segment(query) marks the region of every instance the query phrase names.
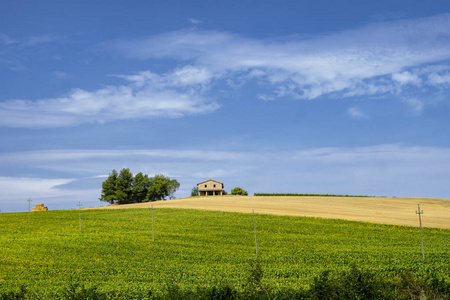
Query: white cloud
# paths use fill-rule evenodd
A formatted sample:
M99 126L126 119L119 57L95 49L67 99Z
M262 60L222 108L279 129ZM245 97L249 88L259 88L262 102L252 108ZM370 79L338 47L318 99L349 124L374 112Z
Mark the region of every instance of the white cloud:
M197 25L202 23L202 21L198 19L190 18L188 18L188 21L192 24Z
M61 196L65 194L56 188L56 187L60 185L69 183L73 181L73 179L54 179L14 177L0 177L0 188L2 191L2 199L14 200L27 199L28 197L40 195L38 196L40 197L44 196L51 197Z
M442 85L446 86L450 84L450 74L449 72L445 72L441 74L437 73L438 72L434 72L428 75L428 82L432 85L438 86Z
M256 39L226 32L191 29L164 33L140 39L115 41L103 45L109 49L116 49L129 58L162 60L169 59L177 64L174 70L162 74L146 71L130 75L115 75L129 81L123 85L109 85L97 90L75 89L60 97L35 100L21 99L0 101L0 126L25 128L71 126L86 123L97 122L101 123L126 119L141 119L157 117L180 117L188 115L209 113L217 110L220 106L217 99L209 98L207 93L213 92L217 82L226 83L234 89L241 88L251 80L256 80L260 89L255 96L263 100L270 100L282 97L297 99L313 99L328 95L339 97L375 96L386 94L394 95L400 99L411 98L411 89L424 89L431 86L446 88L450 82L450 73L443 67L450 57L450 14L444 14L426 18L377 23L356 29L307 38L293 36L275 39ZM52 41L56 37L44 35L15 43L24 47ZM425 103L409 101L419 114ZM1 42L12 44L16 42L7 36L0 35ZM19 61L12 61L8 58L5 62L20 69ZM64 73L54 73L55 76L64 76ZM353 110L353 118L357 115Z
M347 111L348 115L353 118L359 120L368 118L366 117L368 116L357 107L350 107Z
M51 42L59 38L57 37L46 34L47 35L35 36L31 37L26 40L22 42L21 41L21 46L28 47L33 46L38 44L47 43Z
M400 73L396 73L392 75L392 78L393 80L398 82L403 85L408 84L419 85L421 84L421 80L418 76L417 74L413 74L407 71Z
M404 100L408 105L410 108L413 115L417 116L422 114L424 107L424 102L416 98L408 98Z
M7 35L3 33L0 33L0 43L6 45L10 45L16 43L16 41L12 39Z
M184 68L173 73L162 76L149 72L144 72L134 75L121 77L131 82L127 85L117 86L107 86L95 91L88 91L80 89L73 90L66 96L59 98L41 99L36 101L24 100L11 100L0 102L0 126L34 128L70 126L86 123L97 122L101 123L124 119L140 119L154 117L180 117L186 115L199 114L211 112L220 107L216 102L203 96L202 93L189 87L209 80L209 73L193 68Z
M202 67L226 76L239 72L247 72L252 75L255 70L263 73L258 74L258 78L266 77L274 90L292 85L290 97L312 99L328 94L339 93L346 95L365 93L377 93L381 90L392 92L398 92L399 87L395 88L391 86L395 83L419 86L422 80L418 75L406 70L427 64L432 64L450 59L450 41L444 37L450 36L450 14L444 14L433 17L372 24L358 29L309 38L291 38L272 40L259 40L219 31L182 30L153 36L149 38L114 42L110 46L123 52L129 57L143 59L172 58ZM389 81L379 88L380 77L384 77Z
M55 71L53 73L52 71L52 75L55 77L60 78L65 78L67 75L67 73L59 71Z
M258 93L257 98L264 101L271 101L275 100L275 97L264 94L259 94Z

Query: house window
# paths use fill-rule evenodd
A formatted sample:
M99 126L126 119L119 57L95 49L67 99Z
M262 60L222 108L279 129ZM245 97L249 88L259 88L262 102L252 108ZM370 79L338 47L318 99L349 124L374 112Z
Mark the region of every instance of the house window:
M216 186L214 183L213 187L215 188Z
M205 188L207 188L207 184L205 184Z

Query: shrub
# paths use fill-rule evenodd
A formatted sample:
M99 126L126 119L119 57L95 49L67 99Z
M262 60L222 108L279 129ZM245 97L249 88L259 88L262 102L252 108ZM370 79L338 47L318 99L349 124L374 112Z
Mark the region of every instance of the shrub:
M236 187L231 190L231 195L240 195L247 196L248 194L248 192L239 187Z

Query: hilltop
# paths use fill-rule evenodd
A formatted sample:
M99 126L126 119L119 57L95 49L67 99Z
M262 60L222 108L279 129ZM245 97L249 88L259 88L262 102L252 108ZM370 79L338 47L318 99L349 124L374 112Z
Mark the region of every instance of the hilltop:
M418 203L424 212L422 219L423 227L450 228L450 199L416 198L361 197L336 197L282 196L216 196L212 197L192 197L173 200L121 205L114 205L92 208L90 209L117 209L153 207L184 208L236 212L250 212L254 209L257 213L282 215L316 217L359 221L386 224L413 226L419 226L418 219L416 212Z

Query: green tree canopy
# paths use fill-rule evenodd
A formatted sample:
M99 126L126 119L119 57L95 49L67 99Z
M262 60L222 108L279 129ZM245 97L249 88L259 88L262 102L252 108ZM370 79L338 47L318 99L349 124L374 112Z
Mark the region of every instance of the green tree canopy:
M248 194L248 192L239 187L236 187L231 190L231 195L240 195L247 196Z
M180 185L177 180L173 179L169 181L169 185L168 192L169 199L175 199L174 194L178 189L180 186Z
M150 178L147 174L140 172L134 176L129 169L123 168L118 175L117 170L113 170L107 179L102 184L102 193L99 199L111 203L118 202L119 204L134 203L159 200L165 200L167 196L171 199L175 198L174 194L180 186L178 181L160 174Z
M118 175L117 171L116 170L112 170L112 171L109 175L109 176L102 184L102 191L101 196L98 200L109 202L110 204L114 203L115 200L117 200L116 195L116 182Z
M150 182L147 174L143 175L141 171L133 178L132 191L131 198L131 202L145 202L146 197L148 192L148 189L150 185Z
M165 176L161 174L158 174L151 178L150 179L150 186L148 191L147 200L149 201L164 200L167 195L168 197L169 193L169 186L170 178Z
M120 171L120 172L116 181L116 195L117 201L121 204L131 203L132 185L133 179L133 175L129 169L125 168Z
M194 197L199 195L198 188L198 186L194 186L191 191L191 197Z

